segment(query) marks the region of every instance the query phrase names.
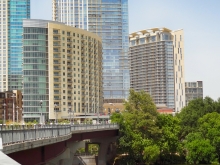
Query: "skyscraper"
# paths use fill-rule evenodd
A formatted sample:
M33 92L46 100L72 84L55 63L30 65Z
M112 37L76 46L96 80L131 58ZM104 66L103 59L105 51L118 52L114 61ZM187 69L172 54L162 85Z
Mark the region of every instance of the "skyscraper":
M0 90L3 91L15 89L21 89L22 87L22 31L23 33L22 20L25 18L30 18L30 0L2 0L0 1L1 7L0 5L1 13L1 36L2 36L0 40L1 42L0 46L1 48L0 58L1 58L0 62L1 68L0 75Z
M25 19L23 22L24 31L23 29L23 72L24 70L23 81L24 88L23 97L23 109L25 121L32 120L37 120L43 122L48 119L68 119L68 111L71 110L76 115L82 115L90 113L94 114L99 112L103 104L102 69L102 49L101 38L94 34L85 30L66 25L60 22L41 20Z
M70 0L66 1L60 0L53 0L53 20L59 21L72 26L81 28L93 32L97 34L102 38L103 48L103 81L104 99L125 99L128 95L128 91L130 87L129 65L128 60L128 49L129 45L128 32L128 0L87 0L89 1L81 0L82 1Z
M135 32L130 34L130 47L131 69L131 88L132 88L138 91L143 90L149 93L152 97L156 105L157 104L165 104L167 107L172 108L178 113L185 105L185 91L184 68L184 55L183 34L183 30L172 31L166 28L153 28Z

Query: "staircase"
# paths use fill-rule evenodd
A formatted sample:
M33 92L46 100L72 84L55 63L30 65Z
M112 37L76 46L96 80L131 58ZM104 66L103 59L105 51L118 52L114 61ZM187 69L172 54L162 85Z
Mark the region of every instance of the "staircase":
M81 159L82 165L96 165L95 156L79 156L80 161Z

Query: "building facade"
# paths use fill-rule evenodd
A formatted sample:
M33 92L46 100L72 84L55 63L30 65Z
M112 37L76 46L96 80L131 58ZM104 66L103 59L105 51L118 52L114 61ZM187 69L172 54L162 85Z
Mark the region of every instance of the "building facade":
M21 91L17 90L12 90L14 91L10 91L0 92L0 120L2 120L2 123L5 124L8 122L20 122L24 121L22 119L22 96Z
M135 32L130 34L130 50L131 68L130 72L131 80L131 88L132 88L138 91L143 90L149 93L152 97L156 105L157 104L165 104L169 108L171 108L178 112L185 106L185 92L184 71L183 30L173 31L169 29L165 28L154 28Z
M42 20L27 20L29 19L23 21L24 34L23 59L23 84L24 90L23 97L24 117L26 121L31 120L39 120L44 123L48 119L55 119L68 118L68 112L71 111L76 115L83 115L86 113L95 113L99 112L102 106L103 102L102 71L102 49L101 38L90 32L63 24L58 22Z
M84 29L97 34L102 38L103 48L103 81L104 99L123 99L127 98L129 92L130 84L129 68L128 55L129 44L128 29L128 0L94 0L82 1L70 0L66 1L60 0L53 0L53 20L62 22L68 25Z
M0 0L1 25L1 36L2 36L0 40L1 44L0 45L1 48L0 53L0 62L1 68L0 73L0 91L4 91L16 89L21 89L22 87L22 31L23 29L22 24L22 20L25 18L30 18L30 0Z
M189 102L194 99L199 98L203 98L203 81L199 81L195 82L185 82L185 92L186 104L187 106Z

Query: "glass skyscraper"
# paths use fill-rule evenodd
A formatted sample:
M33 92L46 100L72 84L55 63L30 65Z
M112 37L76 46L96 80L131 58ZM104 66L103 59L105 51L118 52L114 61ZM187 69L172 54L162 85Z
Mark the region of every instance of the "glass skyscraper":
M97 34L102 38L103 48L103 81L104 99L123 99L127 98L130 86L129 68L128 55L129 40L128 33L128 0L70 0L66 1L62 0L53 0L53 20L59 21L69 25L84 29L93 32Z
M22 20L25 18L30 18L30 0L0 0L0 11L1 15L0 19L1 19L0 23L1 31L0 48L1 46L0 57L0 89L1 91L5 91L15 89L22 89L22 31L23 33Z

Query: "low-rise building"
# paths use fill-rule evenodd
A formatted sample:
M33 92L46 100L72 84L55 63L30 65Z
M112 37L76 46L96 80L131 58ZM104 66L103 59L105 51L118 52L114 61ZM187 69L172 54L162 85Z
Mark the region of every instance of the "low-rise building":
M185 82L185 92L186 104L187 106L189 102L194 99L199 98L203 98L203 81L198 81L194 82Z
M14 91L10 91L0 92L0 118L4 124L8 121L21 122L23 121L22 114L23 116L22 109L22 95L21 91L17 90L12 90Z

